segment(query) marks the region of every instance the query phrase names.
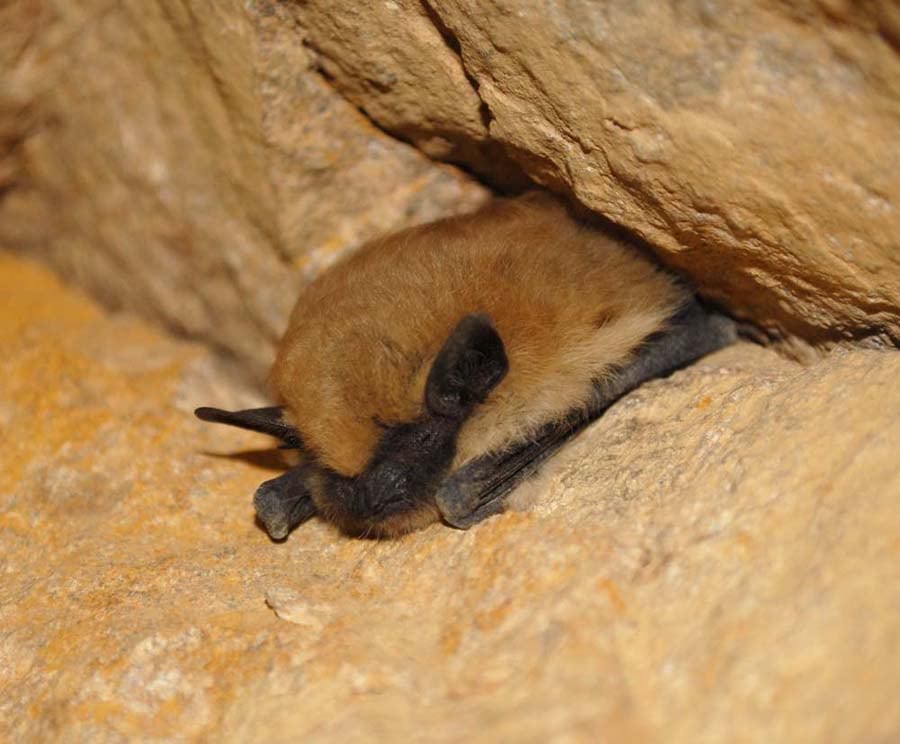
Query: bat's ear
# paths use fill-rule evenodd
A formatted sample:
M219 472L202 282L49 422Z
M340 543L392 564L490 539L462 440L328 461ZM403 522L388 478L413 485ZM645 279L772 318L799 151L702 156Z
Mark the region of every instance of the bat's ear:
M297 429L284 419L284 409L280 407L268 407L236 411L232 412L210 407L200 407L193 412L200 419L205 421L224 424L268 434L281 440L284 448L298 449L302 447L301 439Z
M428 375L425 392L425 402L428 409L433 414L455 418L465 416L474 405L483 401L494 387L501 381L508 371L508 361L503 342L489 317L483 314L471 314L464 317L455 328L437 356Z

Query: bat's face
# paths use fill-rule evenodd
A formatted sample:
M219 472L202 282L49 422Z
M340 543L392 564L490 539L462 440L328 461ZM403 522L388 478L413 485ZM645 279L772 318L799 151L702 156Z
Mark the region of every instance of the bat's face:
M289 446L301 449L305 461L280 477L264 483L254 496L257 513L272 538L284 538L293 527L316 512L350 534L381 537L402 534L438 520L442 516L434 495L454 461L458 432L475 409L484 401L507 373L508 362L502 340L487 315L473 314L462 318L431 363L418 416L410 420L396 423L380 423L381 436L362 470L354 475L342 473L322 462L315 452L305 449L302 425L294 426L284 421L282 409L274 408L231 413L207 408L197 410L201 418L263 431L279 437Z
M354 475L342 474L312 458L308 466L307 488L318 513L351 533L387 536L403 533L437 520L439 513L434 495L454 459L459 431L476 407L482 403L507 373L508 363L503 343L489 318L483 315L468 315L459 322L430 366L418 415L410 420L391 423L379 422L380 436L363 469Z

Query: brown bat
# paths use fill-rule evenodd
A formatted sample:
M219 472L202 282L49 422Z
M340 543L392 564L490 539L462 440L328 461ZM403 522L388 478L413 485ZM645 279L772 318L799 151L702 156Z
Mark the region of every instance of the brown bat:
M683 284L657 267L634 246L572 216L561 202L541 192L510 200L499 200L476 213L415 227L368 244L324 273L303 292L290 318L270 378L282 406L234 412L211 408L197 408L198 418L268 433L301 452L301 463L259 487L253 503L271 538L282 539L297 525L317 514L352 534L390 537L439 521L462 529L503 511L506 494L546 458L623 395L650 379L665 375L734 340L733 322L705 311Z

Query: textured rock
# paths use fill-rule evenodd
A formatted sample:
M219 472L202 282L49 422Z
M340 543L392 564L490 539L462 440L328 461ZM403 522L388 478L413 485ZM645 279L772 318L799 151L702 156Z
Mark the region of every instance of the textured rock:
M517 494L523 507L463 533L438 526L391 543L347 539L320 522L308 523L282 544L271 543L253 523L249 493L275 466L264 437L200 424L187 413L195 403L251 404L238 390L214 389L210 358L198 348L164 339L128 318L108 317L34 267L0 256L0 375L0 573L0 733L14 741L214 740L219 741L331 741L428 738L434 741L894 741L900 736L896 691L900 685L900 473L896 465L900 426L900 354L874 351L837 352L806 368L749 345L739 345L630 395L554 459L542 475Z
M446 36L437 15L422 0L396 0L337 10L329 0L306 0L298 17L304 27L314 27L315 33L304 36L321 70L328 79L337 81L343 93L377 121L386 123L394 134L412 142L421 150L433 157L467 164L498 185L513 189L526 185L525 177L489 132L489 114L459 58L453 39Z
M229 350L259 379L298 287L342 252L379 233L475 206L487 197L482 187L379 131L369 119L432 156L466 164L496 185L517 189L527 175L646 237L663 260L691 277L706 295L777 334L796 334L812 342L873 337L872 344L900 340L900 151L894 146L900 123L900 15L892 0L837 0L641 3L408 0L342 5L320 0L81 2L22 0L0 8L0 60L9 72L0 85L0 245L41 256L111 306L135 309L179 331Z
M374 235L476 206L487 196L483 188L382 133L322 81L279 4L272 2L173 0L68 3L63 0L25 0L0 8L0 56L7 74L0 89L0 244L41 256L110 305L137 310L187 334L210 341L234 353L259 376L269 363L273 344L302 283L343 251Z
M431 135L451 140L443 150L468 153L473 167L484 168L478 149L486 141L498 142L531 177L576 199L647 238L666 262L689 275L707 295L775 332L795 333L814 341L879 334L900 341L900 150L895 146L900 124L900 12L892 0L791 2L692 0L676 3L595 2L579 0L563 3L445 0L389 2L339 8L324 0L291 3L323 67L340 90L387 129L425 144Z

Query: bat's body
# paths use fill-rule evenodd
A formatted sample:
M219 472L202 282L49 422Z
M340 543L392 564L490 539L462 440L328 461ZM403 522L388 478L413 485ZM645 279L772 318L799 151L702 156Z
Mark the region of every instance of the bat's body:
M440 519L463 528L503 510L504 495L545 457L618 398L647 379L662 376L729 342L734 334L729 322L701 310L687 289L654 266L633 247L572 218L559 202L540 193L499 202L477 213L414 228L366 246L322 275L300 297L278 352L271 379L284 408L232 413L200 408L200 417L268 432L302 451L303 463L260 487L255 500L258 514L273 537L280 537L315 512L356 534L395 535Z

